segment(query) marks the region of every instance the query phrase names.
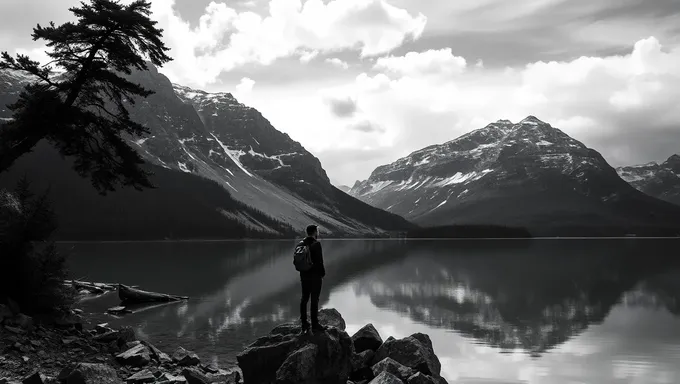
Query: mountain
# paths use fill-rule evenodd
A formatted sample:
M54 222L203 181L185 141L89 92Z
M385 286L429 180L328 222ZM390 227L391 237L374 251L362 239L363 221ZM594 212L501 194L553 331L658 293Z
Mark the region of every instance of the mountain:
M652 232L673 235L680 233L680 208L641 193L620 178L616 172L599 153L532 115L515 124L503 119L443 144L426 147L392 163L376 168L367 180L356 183L349 193L376 207L398 214L423 226L441 226L459 224L478 224L523 227L538 236L589 235L617 235Z
M192 174L180 172L149 164L144 167L153 172L151 181L157 188L141 192L131 188L122 189L103 196L97 193L88 180L77 175L71 168L72 162L61 158L58 152L46 142L40 142L32 152L19 158L9 171L0 175L0 189L13 189L21 177L27 175L35 194L48 190L48 195L57 216L58 226L54 237L63 240L122 240L264 238L294 236L298 233L286 223L280 222L259 211L237 201L222 187L215 182Z
M152 133L146 138L127 138L149 164L174 172L188 173L214 181L226 190L233 200L267 214L274 221L284 223L299 231L311 222L319 224L325 234L339 236L383 235L388 231L413 228L412 224L401 217L375 208L354 198L332 186L319 160L286 134L279 132L256 110L240 103L229 93L209 93L173 84L153 67L148 71L136 71L129 76L130 80L156 92L147 98L128 104L132 118L148 127ZM0 100L5 104L15 99L22 86L28 79L13 72L5 72L0 80ZM4 110L0 117L10 118L9 111Z
M680 155L675 154L661 164L654 162L642 165L622 167L616 168L617 172L621 178L637 189L651 196L676 204L680 205Z

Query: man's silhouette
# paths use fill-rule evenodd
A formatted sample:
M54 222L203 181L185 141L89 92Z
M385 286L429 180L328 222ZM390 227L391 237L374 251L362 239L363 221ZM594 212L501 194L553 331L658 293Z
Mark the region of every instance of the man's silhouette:
M318 308L323 278L325 274L321 243L317 240L318 236L318 227L315 225L309 225L306 229L307 236L303 241L305 245L309 246L312 264L311 269L304 271L300 271L302 294L300 306L300 315L302 330L303 334L311 328L307 318L307 304L311 296L310 313L312 331L322 331L326 329L318 322Z

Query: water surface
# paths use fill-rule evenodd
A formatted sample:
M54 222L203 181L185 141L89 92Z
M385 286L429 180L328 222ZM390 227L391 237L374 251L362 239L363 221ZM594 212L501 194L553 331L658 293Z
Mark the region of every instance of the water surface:
M385 339L390 335L399 338L419 331L430 335L442 364L442 375L452 383L680 383L680 240L614 240L405 241L385 240L329 240L323 241L327 273L321 298L321 306L337 308L346 320L350 334L371 321ZM71 273L75 278L138 285L143 289L190 296L190 301L147 309L118 319L104 313L105 309L119 303L115 294L83 303L92 320L133 326L138 335L169 351L180 345L197 352L206 361L214 360L223 365L233 364L242 348L281 322L298 318L299 281L292 264L292 241L247 242L63 243L60 248L71 253Z

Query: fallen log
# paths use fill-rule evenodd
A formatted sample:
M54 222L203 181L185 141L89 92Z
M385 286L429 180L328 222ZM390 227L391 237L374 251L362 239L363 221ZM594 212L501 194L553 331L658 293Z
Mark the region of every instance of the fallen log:
M120 299L124 304L135 303L162 302L167 302L185 300L189 298L185 296L178 296L146 291L130 287L122 284L118 284L118 294Z

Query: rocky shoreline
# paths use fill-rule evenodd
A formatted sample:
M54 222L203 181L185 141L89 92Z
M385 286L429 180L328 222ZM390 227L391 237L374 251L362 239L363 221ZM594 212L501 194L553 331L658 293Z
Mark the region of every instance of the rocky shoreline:
M299 323L283 323L248 346L237 357L239 368L226 369L210 364L202 364L197 355L180 347L170 355L160 350L147 341L137 340L131 328L112 329L106 324L100 324L88 329L83 328L83 320L77 310L66 316L48 321L34 319L4 305L0 305L0 384L39 384L62 383L69 384L176 383L199 384L217 383L224 384L296 383L345 384L445 384L446 380L440 376L441 366L428 335L416 334L399 340L389 337L384 341L372 325L368 324L351 337L345 331L345 321L335 309L325 309L320 312L320 320L328 329L323 332L300 334Z

